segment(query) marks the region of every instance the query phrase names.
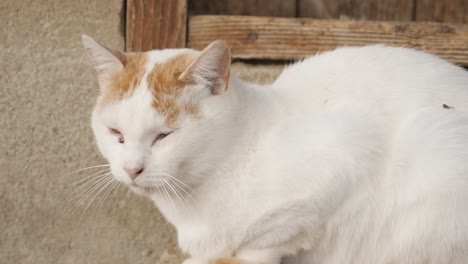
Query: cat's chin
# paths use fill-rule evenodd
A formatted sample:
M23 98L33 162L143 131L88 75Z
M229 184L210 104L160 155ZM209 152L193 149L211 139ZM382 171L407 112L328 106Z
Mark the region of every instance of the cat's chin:
M132 183L127 185L132 191L140 195L146 196L150 196L151 195L157 191L157 187L155 187L141 186L134 183Z

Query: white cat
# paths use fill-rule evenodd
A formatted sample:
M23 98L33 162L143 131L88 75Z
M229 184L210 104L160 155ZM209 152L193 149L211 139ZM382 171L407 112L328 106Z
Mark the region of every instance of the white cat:
M184 264L233 263L268 264L297 263L468 263L468 72L434 56L413 50L383 46L347 47L308 58L287 68L272 85L262 86L243 82L230 74L230 52L224 41L215 41L202 52L189 49L171 49L127 54L109 49L83 35L84 47L97 70L101 93L92 116L92 125L99 148L110 164L113 176L136 192L148 196L176 228L180 248L191 256Z

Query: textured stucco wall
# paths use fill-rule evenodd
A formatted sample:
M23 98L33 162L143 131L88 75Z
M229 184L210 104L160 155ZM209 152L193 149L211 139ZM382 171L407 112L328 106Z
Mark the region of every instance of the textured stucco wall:
M80 35L85 33L112 47L123 49L123 0L79 0L75 1L55 0L42 1L32 0L1 0L0 5L0 120L0 211L0 263L165 263L164 259L174 261L173 231L149 201L126 190L123 186L106 200L100 209L96 210L98 203L84 214L85 205L78 208L74 215L61 219L78 200L71 201L73 188L65 188L61 186L82 178L87 173L64 175L78 168L104 163L94 145L89 123L89 115L98 90L93 70L85 57L80 42ZM277 76L281 67L276 66L262 67L238 64L233 67L242 77L266 82Z

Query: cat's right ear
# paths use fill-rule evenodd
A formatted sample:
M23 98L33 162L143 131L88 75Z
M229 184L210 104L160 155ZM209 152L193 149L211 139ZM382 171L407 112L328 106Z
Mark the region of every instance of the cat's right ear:
M216 40L207 46L201 53L196 60L193 61L177 79L182 80L190 78L201 84L203 84L210 89L211 93L215 95L221 93L228 88L230 71L231 57L230 49L225 41L221 40Z
M123 68L127 61L125 53L114 50L104 46L100 44L90 37L86 35L82 35L82 43L84 47L89 58L93 64L97 72L98 80L101 89L107 87L112 77L119 71Z

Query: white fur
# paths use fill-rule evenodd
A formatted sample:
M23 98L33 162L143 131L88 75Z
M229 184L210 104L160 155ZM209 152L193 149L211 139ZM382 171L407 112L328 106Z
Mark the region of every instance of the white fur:
M279 264L281 257L287 263L462 263L468 260L468 73L462 69L431 55L408 49L379 46L343 48L312 57L288 67L272 85L263 87L243 82L231 76L228 90L218 95L205 94L198 98L202 114L200 119L183 116L173 133L151 147L151 141L157 133L166 129L163 125L164 116L151 108L151 96L145 82L141 83L134 96L93 114L93 128L102 153L110 161L115 178L132 185L122 169L124 162L142 162L146 169L131 188L150 197L176 229L180 247L192 257L184 263L205 264L219 257L237 257L249 263ZM175 194L167 187L163 192L161 179L171 182L162 171L173 176L191 188L172 185L180 194ZM166 60L182 50L153 51L147 70L159 59ZM119 144L107 130L107 126L116 126L127 137L124 145ZM443 103L455 108L443 109Z

